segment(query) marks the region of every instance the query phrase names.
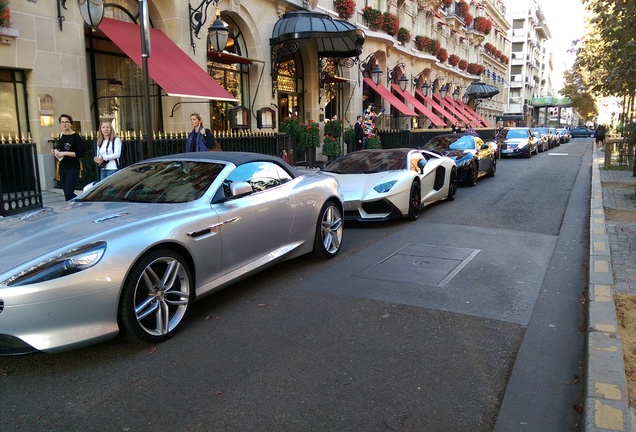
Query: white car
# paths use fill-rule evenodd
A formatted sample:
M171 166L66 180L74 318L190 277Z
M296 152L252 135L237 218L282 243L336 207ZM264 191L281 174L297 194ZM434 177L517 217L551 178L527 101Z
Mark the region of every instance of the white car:
M457 171L455 163L452 159L429 151L405 148L364 150L350 153L330 163L323 168L322 172L338 179L344 198L344 220L375 221L403 217L413 220L417 219L423 207L439 200L453 200L457 190Z

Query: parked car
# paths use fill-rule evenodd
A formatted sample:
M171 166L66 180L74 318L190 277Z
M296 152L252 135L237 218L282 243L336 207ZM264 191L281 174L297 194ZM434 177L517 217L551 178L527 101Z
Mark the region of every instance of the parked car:
M538 150L537 139L533 133L532 130L526 127L508 127L500 130L493 140L497 145L502 156L523 156L529 158L535 153L538 154Z
M554 147L554 138L551 134L548 128L541 127L537 127L531 129L538 141L539 152L543 152L550 149Z
M561 143L566 143L570 141L571 136L568 129L566 128L557 128L557 133L559 134Z
M549 127L550 134L554 137L554 143L556 147L560 146L561 142L560 136L556 128Z
M434 137L421 147L422 149L437 153L452 158L457 166L458 182L471 186L475 186L479 177L485 176L494 177L496 172L497 154L497 147L493 144L486 143L478 136L470 134L448 134Z
M422 207L440 200L453 200L457 190L457 170L454 161L450 158L426 151L403 148L396 149L379 149L355 151L328 163L321 172L338 180L344 196L344 216L346 220L375 221L405 217L411 220L418 219Z
M578 126L570 129L570 134L572 138L585 137L594 137L595 135L595 131L582 126Z
M194 301L267 267L312 251L321 258L334 258L343 240L342 198L338 182L330 176L300 173L279 158L260 154L229 152L200 152L160 157L140 162L123 169L65 205L43 209L3 220L0 229L3 239L0 249L0 298L3 302L0 317L0 353L11 354L34 351L55 352L87 345L115 337L119 332L129 340L158 343L170 338L182 325Z

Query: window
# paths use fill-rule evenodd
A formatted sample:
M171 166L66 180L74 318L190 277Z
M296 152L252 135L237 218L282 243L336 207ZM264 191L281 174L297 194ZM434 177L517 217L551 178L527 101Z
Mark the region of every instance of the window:
M9 137L16 138L27 137L29 133L29 127L27 111L26 82L24 71L18 70L4 69L0 68L0 106L2 109L0 112L0 132L7 140Z
M231 196L229 184L238 182L246 182L250 184L254 192L257 192L276 187L289 181L292 179L289 173L273 162L251 162L237 167L227 178L224 183L224 192L226 197Z

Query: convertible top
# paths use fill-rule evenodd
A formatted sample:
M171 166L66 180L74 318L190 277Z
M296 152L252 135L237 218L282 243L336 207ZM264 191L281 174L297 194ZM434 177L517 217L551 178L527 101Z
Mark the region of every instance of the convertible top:
M177 160L193 160L216 161L231 163L237 166L247 163L261 161L275 162L282 166L295 177L302 175L298 170L285 162L285 161L278 157L260 153L244 152L214 151L208 152L195 152L181 153L157 157L141 161L143 162L154 161Z

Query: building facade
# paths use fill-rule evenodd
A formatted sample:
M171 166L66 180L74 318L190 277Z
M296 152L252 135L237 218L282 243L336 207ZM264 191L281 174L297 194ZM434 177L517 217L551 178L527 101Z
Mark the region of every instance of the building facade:
M10 2L10 27L0 31L0 97L3 107L0 117L0 137L4 143L28 135L37 143L44 188L50 188L55 165L49 154L50 139L59 133L58 115L71 114L78 132L96 131L101 121L110 120L121 134L139 134L148 123L152 131L188 131L190 113L201 112L205 125L216 131L257 130L274 132L282 120L295 115L303 122L340 119L348 126L371 105L375 106L377 129L446 128L457 122L470 127L491 127L512 99L505 78L512 59L510 29L503 0L472 0L455 2L448 0L313 0L307 1L221 0L217 3L206 0L112 0L105 3L105 18L95 31L86 25L75 0L33 0ZM149 83L145 85L141 66L143 40L139 35L140 6L147 5L150 40ZM207 41L208 28L216 19L216 12L231 36L222 50ZM499 91L487 98L476 97L461 99L474 81L483 81ZM215 83L200 77L201 70Z

